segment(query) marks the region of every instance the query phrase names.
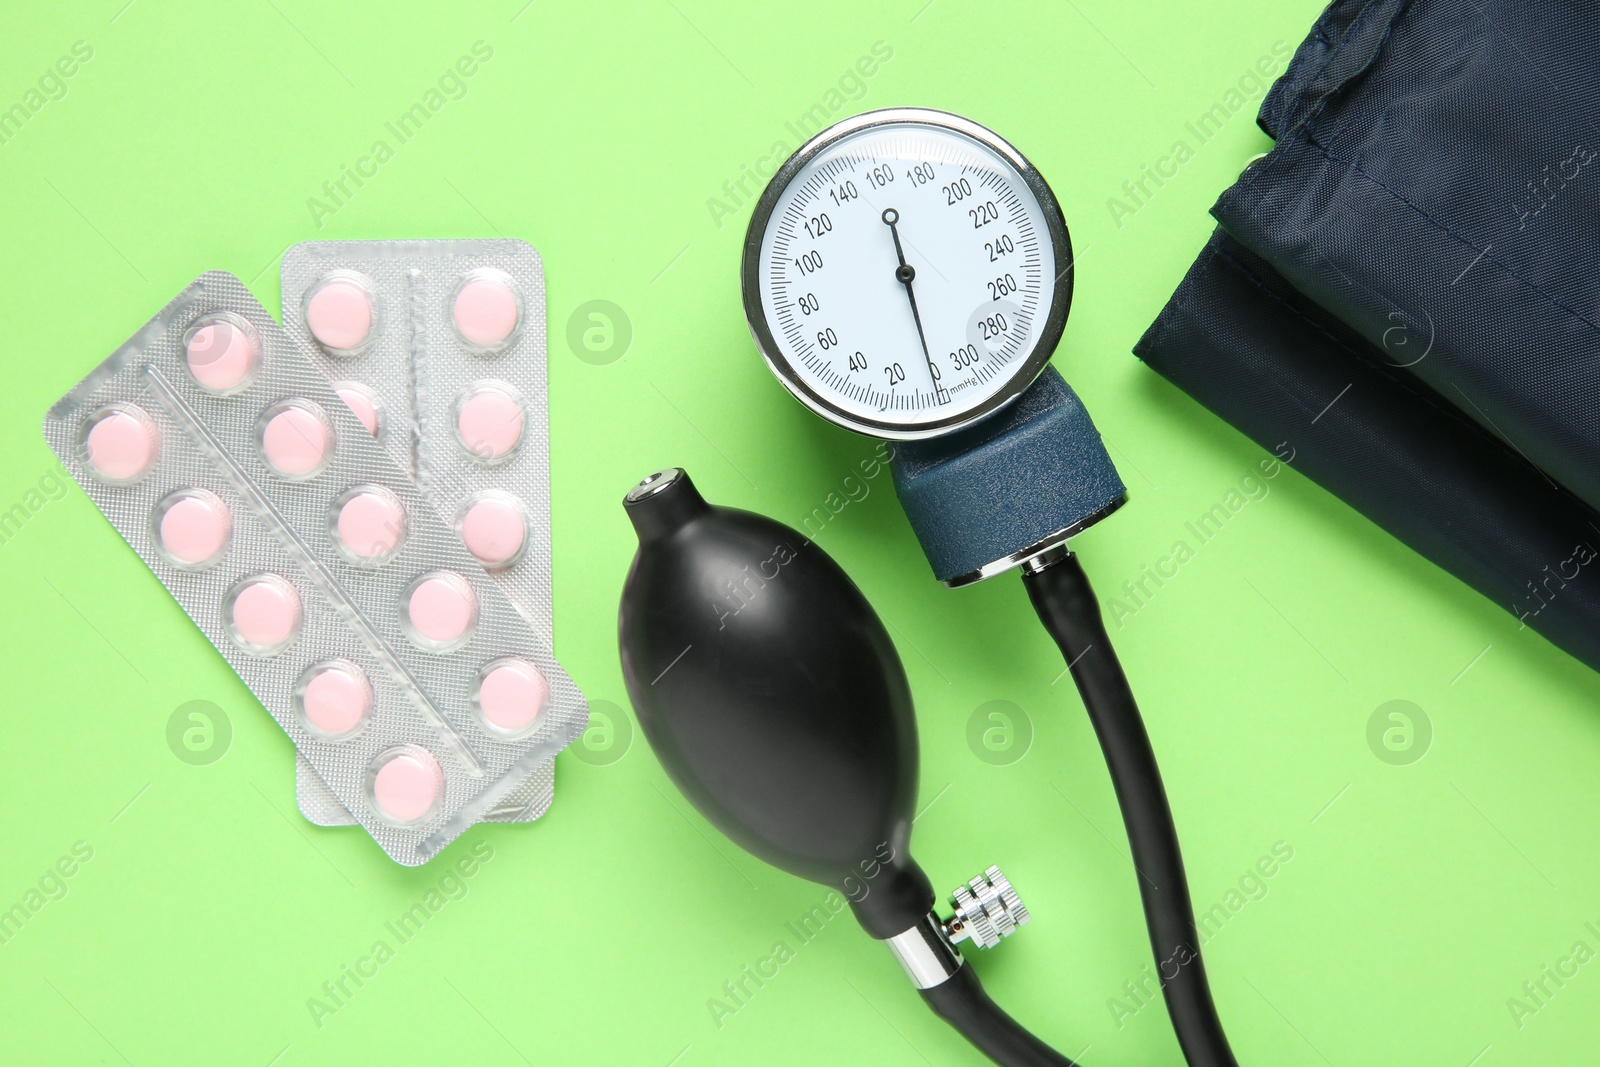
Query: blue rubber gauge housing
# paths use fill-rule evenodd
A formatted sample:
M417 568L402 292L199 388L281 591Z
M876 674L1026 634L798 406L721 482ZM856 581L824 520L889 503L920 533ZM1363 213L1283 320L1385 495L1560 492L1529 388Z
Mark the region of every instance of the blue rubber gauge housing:
M1075 393L1054 369L1048 366L1016 403L974 427L940 438L896 444L891 465L896 492L938 580L949 586L965 585L998 574L1065 544L1068 539L1110 514L1125 502L1127 492L1090 417Z

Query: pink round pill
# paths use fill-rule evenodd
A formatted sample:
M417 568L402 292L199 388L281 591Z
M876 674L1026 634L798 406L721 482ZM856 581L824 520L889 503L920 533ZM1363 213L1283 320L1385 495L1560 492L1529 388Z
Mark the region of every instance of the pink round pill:
M443 650L458 643L468 635L476 621L477 603L470 586L457 575L436 573L424 577L411 588L406 601L406 616L420 645L437 650Z
M380 815L395 823L405 824L417 822L429 814L438 803L442 789L442 774L436 760L424 750L408 747L392 755L379 766L372 780L373 801Z
M472 278L457 292L453 307L453 320L458 332L469 344L484 348L493 348L501 345L511 336L518 324L520 312L516 296L507 281L499 277L481 276Z
M373 321L373 308L370 295L364 287L352 279L334 277L317 288L305 306L305 319L312 336L322 345L336 351L349 351L360 347L369 337Z
M303 717L309 728L328 739L338 739L353 733L366 719L373 701L372 690L363 672L353 664L338 663L315 668L309 680L304 683L300 698Z
M261 447L267 463L280 474L291 477L308 475L320 469L326 458L330 443L327 427L317 413L297 405L286 405L270 416L261 433Z
M361 561L379 561L393 554L403 538L406 527L406 516L402 503L392 494L376 487L365 487L346 493L338 509L336 532L339 543L348 554Z
M216 321L203 326L191 334L186 343L185 355L188 368L197 382L206 388L217 391L234 390L248 379L255 361L255 347L248 334L230 321Z
M526 522L522 510L511 500L493 496L486 496L469 505L462 517L460 531L462 541L475 558L485 566L502 566L515 559L522 552L526 538Z
M187 566L198 566L212 561L220 556L230 539L232 520L226 505L210 493L195 491L184 494L166 506L159 523L158 536L163 551L177 563Z
M286 645L298 631L302 618L301 603L298 593L283 579L268 575L247 579L238 586L228 609L229 628L237 641L249 650L264 653L274 652Z
M520 442L524 427L523 408L512 395L498 387L486 386L476 389L463 398L457 408L457 429L460 440L467 449L480 459L493 461L507 456Z
M131 481L143 475L154 463L157 453L157 432L148 419L131 411L113 410L101 415L91 426L85 440L85 457L92 470L103 479L118 482Z
M363 387L347 383L342 383L336 386L336 392L370 434L376 436L378 432L378 410L375 397Z
M516 733L527 729L546 706L549 698L549 686L540 672L531 664L521 660L505 660L489 668L481 677L477 698L477 706L485 722L492 728L505 733Z

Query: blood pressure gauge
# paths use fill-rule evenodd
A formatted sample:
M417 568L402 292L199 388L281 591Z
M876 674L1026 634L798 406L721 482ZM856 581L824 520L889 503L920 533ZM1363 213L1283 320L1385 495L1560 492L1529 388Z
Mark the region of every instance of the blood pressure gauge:
M883 439L916 440L947 434L985 418L1017 399L1045 366L1060 339L1072 296L1072 252L1061 211L1047 183L1018 151L994 133L970 120L929 109L899 108L872 112L836 124L802 147L775 175L755 208L743 252L742 285L746 315L760 351L784 385L817 414L843 427Z

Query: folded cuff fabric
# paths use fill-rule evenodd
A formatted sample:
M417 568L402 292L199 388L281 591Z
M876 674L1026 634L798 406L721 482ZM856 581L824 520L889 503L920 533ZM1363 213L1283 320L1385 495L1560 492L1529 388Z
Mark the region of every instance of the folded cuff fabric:
M1258 122L1277 142L1212 208L1220 227L1135 352L1149 365L1265 447L1294 455L1292 465L1578 658L1600 670L1600 516L1600 82L1592 74L1600 46L1600 6L1574 0L1339 0L1327 8L1262 105Z

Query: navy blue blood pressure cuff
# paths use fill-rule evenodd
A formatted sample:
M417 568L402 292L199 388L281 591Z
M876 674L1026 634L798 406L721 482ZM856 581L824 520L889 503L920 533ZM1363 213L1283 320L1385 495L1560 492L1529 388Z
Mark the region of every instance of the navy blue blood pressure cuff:
M1258 122L1277 143L1212 208L1220 227L1135 352L1152 367L1269 450L1288 442L1296 467L1590 666L1600 665L1600 447L1600 5L1590 0L1339 0L1328 7L1262 105Z

